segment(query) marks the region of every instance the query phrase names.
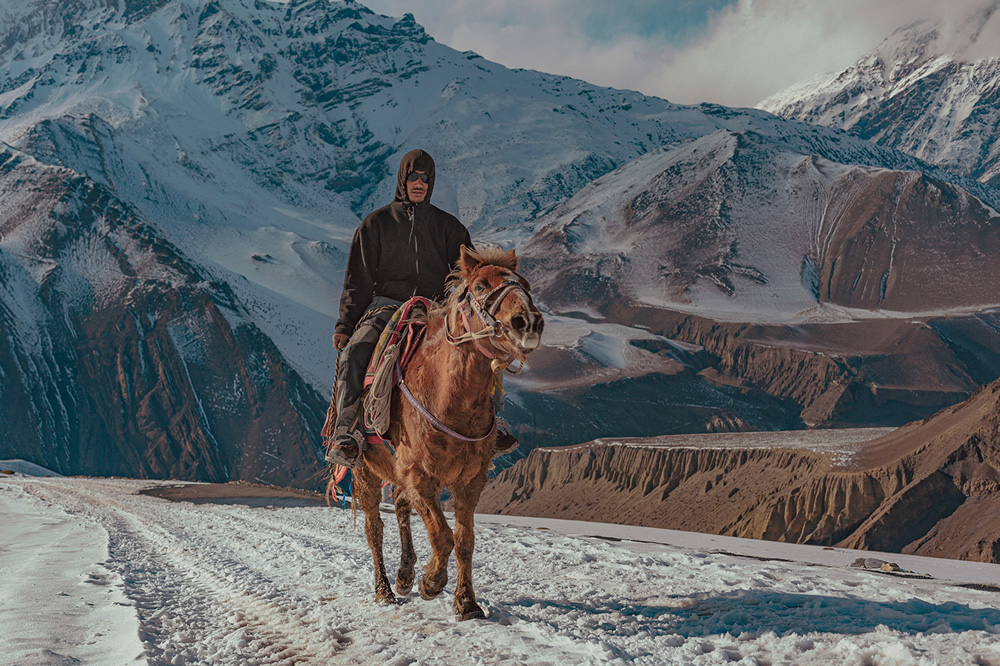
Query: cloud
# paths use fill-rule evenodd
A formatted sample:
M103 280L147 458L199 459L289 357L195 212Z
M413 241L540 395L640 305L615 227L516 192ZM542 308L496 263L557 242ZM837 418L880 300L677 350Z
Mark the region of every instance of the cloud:
M748 106L792 84L848 67L902 25L926 18L943 21L946 34L962 41L966 15L989 6L995 10L999 0L953 0L945 4L935 0L837 0L719 0L694 4L681 0L666 4L661 20L651 10L653 3L640 1L615 3L621 16L608 15L606 3L575 0L454 0L450 2L414 3L401 0L372 0L366 4L375 11L397 16L410 11L436 40L459 50L470 50L509 67L528 68L583 79L598 85L633 89L680 103L714 102L732 106ZM999 55L1000 16L994 16L968 55ZM708 7L699 14L692 13L691 6Z

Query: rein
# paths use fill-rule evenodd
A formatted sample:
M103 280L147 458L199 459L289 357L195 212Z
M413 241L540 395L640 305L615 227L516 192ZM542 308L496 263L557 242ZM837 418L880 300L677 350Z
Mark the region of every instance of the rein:
M516 358L513 352L502 360L478 342L485 339L494 340L508 336L507 328L495 316L503 300L514 290L519 290L530 299L522 283L517 280L509 279L492 289L478 300L468 290L454 313L455 318L460 320L465 332L457 336L453 335L451 331L450 317L445 320L445 332L447 341L454 346L471 341L482 354L491 360L491 369L502 390L499 374L505 370L513 374L519 374L524 366L523 359L517 370L511 370L510 366ZM478 442L486 439L497 431L498 421L494 408L491 427L488 432L480 437L468 437L448 427L432 414L410 391L403 378L401 365L397 359L394 367L395 381L403 395L415 410L437 430L458 440L468 442ZM472 331L472 313L477 315L485 326L481 330Z
M398 361L395 366L396 380L403 394L413 407L419 413L433 426L438 430L454 438L467 442L478 442L487 438L495 432L497 428L497 419L494 411L491 427L487 433L480 437L467 437L455 431L444 424L426 409L412 393L407 386L403 378L401 369Z

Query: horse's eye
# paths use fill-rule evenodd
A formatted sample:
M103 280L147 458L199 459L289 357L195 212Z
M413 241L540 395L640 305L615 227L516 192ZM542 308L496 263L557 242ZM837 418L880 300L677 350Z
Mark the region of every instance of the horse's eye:
M482 283L478 283L473 286L474 293L481 293L486 290L485 289L484 285Z

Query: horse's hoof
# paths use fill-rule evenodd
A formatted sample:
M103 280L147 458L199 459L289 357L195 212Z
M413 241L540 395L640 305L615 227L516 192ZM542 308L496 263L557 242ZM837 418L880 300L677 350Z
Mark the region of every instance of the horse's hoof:
M485 613L477 604L473 603L471 608L464 611L456 609L456 615L459 619L461 621L476 619L485 619L486 617Z
M376 602L381 605L389 606L398 604L398 601L391 591L387 593L380 593L376 595Z
M418 589L421 598L425 600L432 600L438 596L443 588L442 586L435 590L430 589L425 582L426 577L422 577L419 582Z
M408 583L403 583L398 577L395 584L395 589L397 594L404 597L408 595L411 591L413 586L412 578Z

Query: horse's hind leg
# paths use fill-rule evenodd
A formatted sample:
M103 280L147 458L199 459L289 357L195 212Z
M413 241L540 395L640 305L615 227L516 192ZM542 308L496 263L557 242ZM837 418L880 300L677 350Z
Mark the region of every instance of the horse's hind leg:
M380 515L379 506L381 491L381 481L366 465L362 464L355 467L354 476L355 501L358 501L365 516L365 532L373 557L375 582L376 602L384 604L395 604L397 600L393 593L386 575L383 552L383 522Z
M455 519L455 551L457 563L457 577L453 608L456 615L462 620L485 618L485 614L476 601L472 583L472 560L475 542L474 527L474 511L486 482L486 472L484 467L484 472L464 487L456 489L454 495Z
M447 567L454 544L453 534L443 513L438 495L439 490L429 478L424 478L414 485L415 493L414 503L426 526L433 553L431 560L426 566L418 586L421 597L426 600L435 598L442 590L447 582Z
M401 596L406 596L411 591L414 579L416 556L413 544L410 515L411 511L411 504L405 494L397 490L395 501L395 508L401 543L401 557L395 585L396 592Z

